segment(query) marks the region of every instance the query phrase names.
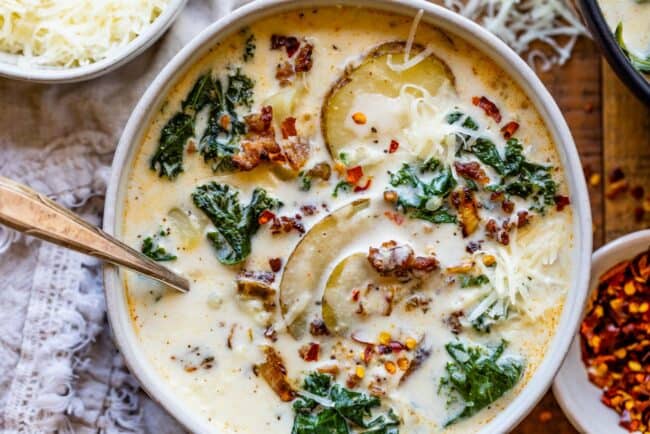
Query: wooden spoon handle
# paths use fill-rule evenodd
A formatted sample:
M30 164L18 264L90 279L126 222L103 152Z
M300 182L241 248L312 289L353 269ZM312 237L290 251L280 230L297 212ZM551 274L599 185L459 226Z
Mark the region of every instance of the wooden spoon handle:
M173 272L85 221L78 216L44 196L20 184L0 176L0 223L24 233L103 260L108 262L126 267L155 279L183 292L189 291L189 281Z

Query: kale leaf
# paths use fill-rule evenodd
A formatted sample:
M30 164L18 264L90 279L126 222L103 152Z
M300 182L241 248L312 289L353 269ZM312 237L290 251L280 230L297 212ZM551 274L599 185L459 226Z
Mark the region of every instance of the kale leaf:
M459 340L450 342L445 345L446 350L452 360L445 367L446 373L441 380L439 391L446 390L449 394L448 404L458 403L462 406L462 410L445 422L445 427L463 418L470 417L499 398L516 385L521 378L525 367L523 362L520 358L502 356L507 344L503 339L499 344L478 345L471 346Z
M141 252L147 256L155 261L161 262L168 261L176 260L177 256L170 253L163 247L159 245L158 241L160 237L164 237L168 234L165 231L161 230L157 235L147 237L143 240L141 248Z
M208 233L208 237L217 250L217 257L222 264L231 265L239 263L246 259L251 251L251 238L259 228L259 218L263 211L278 208L282 206L281 202L267 195L266 191L260 188L254 190L250 203L243 207L238 198L239 193L226 184L218 184L214 181L196 188L192 196L195 205L207 215L216 227L216 231Z
M234 74L228 76L225 91L220 81L216 81L214 97L211 101L211 108L207 126L199 145L200 152L206 162L211 162L212 171L223 171L232 169L232 158L239 149L238 145L239 137L246 133L246 125L237 113L237 107L244 107L250 109L252 102L252 90L254 85L253 80L242 74L238 68Z
M251 33L248 36L245 41L244 47L244 51L242 57L243 61L246 62L250 61L254 57L256 49L255 39L255 35Z
M160 177L165 176L171 180L183 171L183 152L185 144L190 137L194 134L194 121L193 117L184 113L177 113L172 117L162 129L158 148L155 153L150 162L150 166L151 170L157 170Z
M464 274L460 276L460 284L461 288L480 287L490 282L487 276L483 274L475 276Z
M360 434L398 434L399 417L390 409L387 413L378 415L372 419L373 410L381 405L379 398L364 393L352 391L332 382L332 377L328 375L319 373L312 373L304 379L303 391L308 393L298 393L299 397L293 402L293 407L296 414L292 434L336 434L343 433L348 434L360 429L366 430Z
M157 150L150 161L150 170L157 170L159 176L166 176L171 181L183 171L183 151L188 140L195 135L195 124L197 113L205 107L210 105L210 115L207 128L201 140L200 151L206 162L211 161L214 170L230 169L231 158L238 149L238 137L246 133L246 126L237 113L237 107L251 108L254 82L238 69L227 77L228 88L224 91L220 80L216 80L208 73L199 77L181 105L182 110L174 114L162 128Z
M646 57L645 59L634 54L635 53L630 52L625 43L623 37L623 23L620 21L616 28L615 33L615 37L618 44L625 55L627 56L634 68L643 73L650 74L650 56Z
M398 196L396 204L397 208L413 218L425 220L437 224L456 222L456 217L450 213L444 204L444 198L448 196L452 189L456 186L456 182L449 167L442 168L440 162L433 162L429 161L425 162L427 171L433 171L434 175L429 181L425 181L419 177L414 167L406 163L395 173L389 172L391 185L397 189Z
M454 124L466 115L459 111L455 111L447 114L446 120L448 124ZM467 129L475 131L479 129L478 125L471 116L466 116L461 126Z

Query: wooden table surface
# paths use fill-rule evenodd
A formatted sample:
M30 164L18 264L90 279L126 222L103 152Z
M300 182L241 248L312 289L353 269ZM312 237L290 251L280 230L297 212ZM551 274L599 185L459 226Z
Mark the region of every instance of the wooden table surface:
M650 109L638 101L634 96L620 81L601 57L594 43L584 37L577 45L572 58L563 66L539 75L553 95L567 120L580 153L589 186L593 219L594 248L632 231L650 227L650 209L642 215L643 197L650 196L650 123ZM577 432L563 414L550 390L535 409L513 432L519 434L572 434ZM628 186L626 190L611 198L612 184L609 179L614 171L623 173Z

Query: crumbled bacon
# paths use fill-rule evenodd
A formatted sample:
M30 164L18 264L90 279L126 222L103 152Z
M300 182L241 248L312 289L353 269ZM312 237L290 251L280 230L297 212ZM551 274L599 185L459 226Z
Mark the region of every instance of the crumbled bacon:
M523 227L529 223L531 217L530 216L528 212L529 211L522 210L517 213L517 227L519 228Z
M502 209L505 213L510 214L514 211L514 206L515 206L514 202L513 202L509 200L503 200L503 201L501 204Z
M270 258L269 261L269 265L272 271L275 273L279 272L282 266L282 260L283 259L275 257L277 258Z
M571 203L569 197L561 195L558 195L554 197L554 203L555 201L557 211L561 211L567 206Z
M313 65L313 57L312 59L313 51L313 45L306 43L300 49L296 56L295 63L295 68L296 72L306 72L310 71Z
M463 163L455 160L454 165L457 173L462 177L471 179L477 182L482 185L488 184L490 180L485 171L478 162L471 162Z
M286 61L285 62L279 63L276 68L276 72L275 76L282 87L286 86L291 84L292 78L295 74L294 66L290 62Z
M241 148L238 154L234 155L232 159L233 163L239 170L248 171L259 165L262 160L268 160L281 153L281 150L275 139L275 134L272 125L272 106L266 106L262 108L260 113L252 114L245 117L245 121L248 128L248 132L242 141Z
M285 402L292 401L297 394L287 379L287 371L280 355L276 350L269 346L264 349L266 360L262 363L254 366L254 373L262 377L281 400Z
M480 222L480 218L478 214L478 206L473 193L469 188L464 188L459 190L455 190L451 195L451 202L455 208L459 211L460 224L464 238L467 237L475 232L478 228Z
M399 146L399 142L395 140L391 140L388 151L388 153L394 153L398 150Z
M296 117L288 117L282 121L281 127L282 137L287 140L289 137L297 136L296 123Z
M462 330L462 325L460 320L464 315L463 310L459 311L455 311L450 313L450 315L446 318L445 322L450 328L452 333L458 335Z
M302 359L308 362L318 361L320 350L320 345L314 342L303 345L299 350L299 354Z
M300 45L299 41L296 37L292 36L287 36L283 35L273 34L271 37L271 49L276 50L284 47L288 56L292 57L298 49Z
M276 292L270 285L275 280L275 273L243 270L236 278L238 296L245 300L250 299L256 299L262 302L264 310L268 312L272 312L276 306L275 298Z
M305 233L304 225L300 222L301 216L298 214L294 217L283 216L274 218L272 224L270 228L272 234L277 235L283 232L288 233L293 230L297 231L301 235Z
M325 323L322 319L316 319L311 322L309 327L310 331L311 336L326 336L330 334L330 333Z
M510 121L504 126L500 130L502 134L505 139L509 139L515 134L519 127L519 126L518 122Z
M267 210L262 211L262 212L258 218L258 224L263 225L275 219L276 218L275 214L267 209Z
M293 170L300 170L305 164L309 157L310 147L307 141L300 137L290 137L282 146L283 151L289 164Z
M472 100L473 105L477 106L484 110L485 114L495 120L495 122L500 123L502 119L502 117L498 108L494 103L484 96L479 97L473 97Z
M427 257L415 256L413 249L408 245L399 245L394 241L383 242L379 248L371 247L369 249L368 259L371 265L376 271L385 276L390 276L407 280L415 275L416 277L421 274L429 273L438 268L439 264L438 260L434 256Z
M316 206L312 205L304 205L300 207L300 211L306 216L310 216L314 215L318 213L318 209Z
M391 211L385 211L384 214L385 216L399 226L400 225L404 222L405 218L402 214Z
M271 128L273 117L272 106L268 105L261 108L260 113L253 113L245 116L244 120L248 128L249 133L265 134L269 132Z

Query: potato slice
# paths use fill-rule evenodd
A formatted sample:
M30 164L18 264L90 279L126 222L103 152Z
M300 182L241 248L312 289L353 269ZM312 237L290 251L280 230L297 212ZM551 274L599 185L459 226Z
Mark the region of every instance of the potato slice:
M384 280L372 267L368 261L367 252L363 253L359 252L346 257L333 269L325 286L322 303L322 311L323 319L329 331L337 335L343 335L364 318L374 315L384 315L391 310L388 286L379 284ZM357 296L361 303L354 301L354 291L359 291ZM377 289L368 290L369 284ZM359 305L363 306L361 311Z
M387 65L388 55L392 56L392 64L403 64L404 57L405 41L395 41L382 44L371 51L361 62L357 67L347 69L343 76L336 82L325 99L321 115L321 125L324 138L332 158L338 159L342 149L358 140L357 134L344 126L352 114L356 98L363 94L383 96L389 98L395 98L399 96L401 88L406 84L413 84L425 88L431 95L435 95L444 83L449 83L453 88L454 84L454 77L450 69L444 61L432 54L414 66L401 72L394 71ZM415 56L425 48L415 44L411 51L411 57ZM379 128L381 133L381 125L372 125ZM350 163L359 164L355 160Z
M330 265L340 254L340 249L360 232L372 227L372 220L374 216L370 213L363 213L370 205L370 199L359 199L338 209L315 224L299 243L287 261L280 285L280 293L279 298L281 311L287 325L289 333L296 339L300 339L307 330L309 322L320 316L320 308L315 304L322 299L323 282Z

